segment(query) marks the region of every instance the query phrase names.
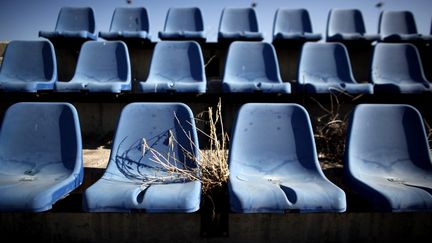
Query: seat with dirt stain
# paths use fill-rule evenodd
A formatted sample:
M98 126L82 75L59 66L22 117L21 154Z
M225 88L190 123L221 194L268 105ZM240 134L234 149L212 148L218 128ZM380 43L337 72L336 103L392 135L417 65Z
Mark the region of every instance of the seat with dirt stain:
M317 156L310 118L307 112L302 106L295 104L259 103L248 103L241 107L234 126L229 155L229 166L230 172L228 185L230 206L232 211L242 213L273 213L296 212L344 212L346 208L346 199L345 192L326 178L321 169Z
M355 107L351 117L348 130L345 159L346 176L353 190L368 201L376 210L397 212L410 211L432 211L432 164L429 152L429 147L421 114L415 107L403 104L362 104Z
M131 103L124 107L120 116L108 164L103 176L86 190L83 195L83 209L90 212L125 212L142 211L152 213L175 212L189 213L197 211L200 207L201 185L197 163L199 159L199 147L193 114L189 107L181 103Z

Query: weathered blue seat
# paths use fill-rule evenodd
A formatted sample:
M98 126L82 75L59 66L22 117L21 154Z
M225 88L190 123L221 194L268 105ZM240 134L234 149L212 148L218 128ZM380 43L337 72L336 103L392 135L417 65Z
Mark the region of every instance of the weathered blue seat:
M232 41L241 40L260 41L264 39L263 33L259 32L259 27L257 18L255 10L252 8L224 8L221 15L218 34L218 41Z
M0 211L20 211L39 212L51 209L53 205L81 185L83 178L83 163L80 125L76 109L69 103L41 103L25 102L15 104L9 107L4 116L0 132Z
M78 39L86 41L87 40L96 40L97 36L95 32L95 18L93 9L89 7L62 7L59 12L57 22L54 31L39 31L39 36L47 38L51 40L58 39Z
M373 86L369 83L358 83L354 78L352 72L351 65L346 47L340 43L322 43L308 42L303 45L300 60L298 72L297 77L298 75L297 91L311 93L320 93L343 92L351 94L373 94Z
M278 41L318 41L322 39L322 35L318 33L313 33L312 26L310 18L309 13L306 9L287 9L281 8L276 10L273 26L273 42Z
M170 170L165 166L175 167L189 171L191 175L199 177L197 162L199 158L199 147L193 114L189 107L180 103L131 103L124 107L120 116L111 150L110 158L104 176L84 191L83 202L84 210L92 212L123 212L142 211L155 213L160 212L193 212L199 210L201 193L201 180L192 180L180 173Z
M164 30L159 32L159 38L162 40L185 40L206 41L206 35L204 30L204 26L202 14L200 9L196 7L191 7L189 8L171 8L168 10L165 22Z
M378 43L374 49L371 70L371 79L374 85L374 91L380 93L417 93L430 92L432 91L431 86L428 80L426 80L423 70L422 63L417 49L413 44L407 43Z
M379 34L367 34L364 22L362 12L358 9L331 9L329 12L327 26L326 41L331 42L346 42L363 41L370 42L377 41L381 38Z
M227 57L223 79L223 91L229 93L235 93L239 92L244 93L262 92L265 93L291 93L291 85L287 82L285 83L281 80L277 58L275 50L272 44L263 42L241 41L235 41L230 45Z
M381 41L388 42L417 42L422 40L422 34L418 33L416 23L412 12L405 10L400 10L396 11L392 10L381 11L379 18L378 32L381 37Z
M345 153L345 160L346 176L353 190L370 203L376 210L397 212L408 211L432 211L432 165L429 147L421 114L413 106L400 104L362 104L355 107L350 119Z
M282 213L288 211L311 212L342 212L346 210L346 197L344 192L325 177L318 161L312 129L308 113L304 108L296 104L249 103L242 106L239 111L233 129L233 133L229 155L229 168L230 172L228 186L231 211L245 213Z
M127 45L122 41L88 41L82 45L78 60L76 69L73 78L67 82L56 82L56 92L78 92L82 91L112 93L118 93L131 90L131 69Z
M184 93L205 93L206 91L207 84L202 53L200 45L194 41L161 41L156 44L151 62L149 73L147 80L139 82L142 92L147 93L165 93L169 92Z
M99 37L100 37L106 40L121 40L125 41L132 40L137 40L150 41L151 37L149 33L149 20L146 8L142 7L119 7L114 10L111 22L110 28L108 32L99 32Z
M7 92L36 92L44 90L53 90L55 82L57 81L57 64L54 47L48 40L22 41L16 40L8 43L4 55L2 64L0 68L0 90Z

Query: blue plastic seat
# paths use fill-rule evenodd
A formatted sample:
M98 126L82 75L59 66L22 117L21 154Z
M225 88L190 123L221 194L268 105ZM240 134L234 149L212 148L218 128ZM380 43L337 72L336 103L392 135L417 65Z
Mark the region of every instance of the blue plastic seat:
M140 81L141 91L145 93L165 93L169 92L186 93L205 93L207 84L205 73L203 57L200 45L194 41L162 41L157 43L154 49L148 77L146 81Z
M380 34L367 34L364 22L363 16L360 10L356 9L331 9L328 15L327 30L326 37L326 41L333 42L345 42L362 41L371 42L380 40Z
M47 38L51 40L56 39L80 39L85 41L88 40L96 40L97 36L95 32L95 18L93 9L89 7L62 7L59 12L57 22L54 31L39 31L39 36Z
M413 45L409 43L378 43L374 49L371 70L371 79L374 84L374 92L391 93L416 93L429 92L432 90L429 82L425 77L417 48Z
M282 82L279 70L279 67L275 50L272 44L263 42L241 41L235 41L230 46L228 52L223 79L223 91L229 93L238 93L236 92L247 93L259 92L268 93L291 93L291 84Z
M37 92L43 90L53 90L57 77L57 64L54 47L48 40L22 41L14 40L8 43L4 55L3 61L0 70L0 90L7 92Z
M159 159L168 165L189 171L193 174L198 173L197 161L190 157L199 158L199 147L196 129L192 112L188 106L180 103L131 103L124 107L121 113L111 151L109 163L103 176L83 193L83 202L84 210L92 212L124 212L143 211L151 213L170 212L180 212L187 213L196 211L200 208L201 186L201 180L190 180L181 174L169 171L159 162L155 162Z
M295 104L288 104L250 103L242 106L239 111L234 125L229 156L229 168L230 172L228 186L231 211L243 213L281 213L289 211L310 212L344 212L346 208L346 197L344 191L335 185L326 178L322 171L317 158L315 143L309 116L307 112L302 106Z
M14 104L8 108L4 116L0 132L0 211L18 211L39 212L49 210L58 201L80 186L83 180L83 166L81 132L77 111L70 103L39 103L25 102Z
M278 41L294 41L292 40L300 41L318 41L322 39L322 35L318 33L313 33L312 26L310 18L309 13L306 9L285 9L281 8L276 11L273 26L273 42Z
M392 11L388 10L386 11L381 11L379 19L378 32L381 36L381 41L388 42L416 42L422 40L422 35L418 33L417 28L413 14L409 11Z
M149 33L149 20L146 8L142 7L119 7L114 10L112 18L110 27L109 32L99 32L99 37L100 37L106 40L121 40L125 41L130 40L139 40L150 41L151 37Z
M343 92L351 94L373 94L373 86L369 83L359 83L354 79L347 49L342 43L319 43L309 42L304 44L301 54L298 74L298 80L297 87L299 92L316 93L320 93Z
M203 18L200 9L196 7L191 7L189 8L171 8L168 10L165 22L164 31L159 31L159 38L162 40L188 40L205 41L206 37L204 30Z
M241 40L258 41L262 41L264 38L263 34L259 31L259 27L257 18L255 10L252 8L224 8L221 15L218 34L218 41L229 41Z
M397 212L408 211L432 211L432 165L429 148L422 117L418 110L410 105L396 104L361 104L354 109L349 124L347 136L345 169L347 178L353 190L366 199L376 210Z
M82 45L77 64L74 76L69 82L56 82L56 91L61 92L78 92L82 91L95 92L118 93L131 90L131 70L128 49L125 43L121 41L106 41L102 42L98 41L88 41Z

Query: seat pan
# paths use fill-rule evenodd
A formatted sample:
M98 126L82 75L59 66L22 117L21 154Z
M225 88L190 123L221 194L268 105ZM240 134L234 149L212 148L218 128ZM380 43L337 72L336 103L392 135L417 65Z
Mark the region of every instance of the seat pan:
M274 39L275 40L301 40L314 41L318 41L322 39L322 35L321 34L309 33L283 33L279 32L275 34Z
M229 188L233 195L238 195L231 199L237 202L230 209L236 212L251 213L267 212L278 213L283 213L289 211L314 212L326 211L327 212L342 212L346 210L345 195L343 191L327 180L317 176L302 174L302 179L296 178L290 180L288 173L285 177L271 178L268 176L257 176L253 177L245 175L241 176L235 175L230 176Z
M34 167L28 166L32 164L24 162L20 165L16 163L9 163L14 165L15 171L0 169L0 192L2 200L0 202L0 211L28 211L39 212L51 209L53 203L61 198L63 194L67 194L81 184L82 180L82 175L75 175L72 171L65 168L61 162L57 163L51 163L39 164L39 169L34 171L34 173L30 173ZM19 167L21 171L15 170ZM0 162L4 164L5 160Z
M142 92L149 93L167 93L171 92L182 93L206 93L206 82L202 81L195 81L195 80L188 82L187 81L179 82L162 81L160 82L156 81L148 80L144 82L140 82L140 87Z
M421 93L427 93L432 92L432 89L430 85L426 83L417 83L417 82L401 84L397 84L393 82L376 82L374 85L374 92L381 93L404 93L408 94Z
M387 176L379 175L367 175L365 174L357 178L352 180L356 188L364 188L363 190L373 203L375 207L395 212L417 211L420 210L432 210L432 174L423 172L419 177L410 176L406 177L406 173L401 173L396 175L388 174Z
M85 207L90 212L129 212L141 210L150 213L158 213L167 211L174 212L181 212L185 213L197 211L197 207L200 203L201 182L197 181L193 181L184 183L166 183L160 184L156 183L147 185L143 182L123 181L119 181L104 179L97 181L94 185L85 192L86 203Z
M223 84L223 88L224 92L233 93L239 93L237 92L248 93L260 92L267 93L282 93L284 94L291 93L291 85L288 83L273 82L265 80L261 81L263 82L256 81L242 82L228 81L224 81Z
M115 82L106 82L108 83L93 81L86 81L82 82L78 81L71 81L67 82L56 82L55 87L56 92L78 92L85 91L97 93L99 92L106 93L120 93L123 91L131 91L131 84L125 81L119 82L113 81Z
M4 91L5 92L36 92L39 90L52 90L54 89L55 81L35 81L29 82L25 81L0 81L0 89ZM0 79L1 80L1 76Z
M371 42L376 41L380 39L380 35L369 34L351 33L340 33L330 36L328 36L327 39L329 41L369 41Z
M146 31L117 31L115 32L99 32L99 36L104 39L107 40L122 40L135 39L150 40L151 38L150 34Z
M39 34L40 37L44 37L48 39L56 39L63 38L78 39L95 40L97 39L97 35L88 31L40 31Z
M258 32L242 31L243 32L238 31L240 32L219 32L218 37L220 39L226 39L245 40L251 40L260 41L264 39L264 35L262 33Z
M204 31L175 31L169 32L163 31L165 32L159 32L159 38L163 40L173 40L184 39L182 40L188 39L192 39L201 40L206 39Z
M374 90L373 88L374 88L372 84L364 83L355 83L338 82L320 83L316 83L310 82L312 83L307 83L299 85L299 89L302 90L306 91L308 93L323 93L340 92L344 92L352 94L372 94Z
M396 33L394 34L386 35L381 37L381 40L386 42L405 41L421 41L422 39L421 35L419 34L404 34Z

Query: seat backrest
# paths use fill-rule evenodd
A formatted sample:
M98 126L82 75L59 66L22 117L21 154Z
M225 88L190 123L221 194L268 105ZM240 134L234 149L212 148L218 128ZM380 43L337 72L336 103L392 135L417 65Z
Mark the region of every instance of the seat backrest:
M198 157L198 152L199 146L193 114L190 108L184 104L180 103L132 103L125 106L122 111L118 122L111 151L110 160L106 170L105 175L114 176L131 180L142 180L150 176L164 175L165 171L161 164L154 161L157 157L165 162L178 167L187 169L196 168L196 161L191 158L188 154ZM168 155L172 157L168 161L163 160L169 156ZM144 146L145 142L149 147ZM172 156L176 156L175 161ZM157 153L161 155L153 155Z
M82 147L81 134L78 116L76 109L70 104L66 103L51 103L23 102L14 104L7 109L3 121L0 132L0 157L3 161L11 161L34 165L35 170L41 169L39 166L53 165L49 168L54 170L58 168L54 164L61 164L70 171L74 170L76 161L82 157ZM4 169L19 170L19 163L11 168L1 168ZM9 163L0 163L2 167L12 165ZM27 173L38 173L36 171ZM48 168L44 168L46 173Z
M252 8L225 8L222 12L219 25L219 32L242 32L246 31L253 32L259 32L258 22L255 10Z
M55 29L57 31L87 31L91 33L95 33L95 18L93 9L89 7L62 7L59 12L57 21Z
M0 67L0 76L6 80L17 81L15 80L24 81L51 81L57 79L57 64L54 48L50 41L45 40L25 41L15 40L10 42L9 42L5 50L2 64Z
M272 44L263 42L235 41L230 45L225 66L224 80L238 80L253 81L257 79L266 79L281 82L279 67L275 50Z
M196 7L192 7L188 8L171 8L168 10L165 22L164 31L170 32L183 31L204 31L204 27L202 14L200 9Z
M354 175L359 175L355 173L366 173L369 175L380 174L392 172L403 172L409 169L411 163L424 169L432 169L431 159L430 161L428 143L422 118L417 109L409 105L395 104L361 104L356 106L351 116L347 132L346 155L349 158L347 166Z
M385 36L393 34L417 34L417 29L414 17L411 11L383 11L380 13L378 31L381 35Z
M384 80L390 80L395 83L402 83L416 81L423 82L426 80L417 48L413 45L408 43L378 43L374 48L371 70L371 80L375 83L380 83Z
M126 44L121 41L87 41L82 45L77 64L76 70L73 79L81 81L99 81L103 82L118 81L127 81L131 79L131 70L128 50Z
M123 31L144 31L149 32L149 20L146 8L140 7L128 7L130 8L122 7L117 7L114 11L110 27L110 32Z
M160 41L155 46L150 67L149 75L147 80L164 81L202 81L206 80L202 53L201 48L197 42L193 41Z
M306 9L278 9L275 14L273 29L273 34L275 35L278 33L312 33L312 26L310 18L309 13Z
M299 83L303 84L307 82L338 82L342 81L352 83L356 82L353 76L347 49L342 43L304 43L301 54L298 72L298 79Z
M313 173L321 173L318 162L312 128L309 116L306 110L298 104L279 104L249 103L242 106L239 111L234 124L229 157L230 169L230 173L234 175L240 172L252 176L257 173L264 173L273 175L277 174L282 175L291 174L295 171L306 169Z
M331 9L328 14L327 31L327 36L332 36L336 34L342 34L346 33L351 34L356 33L361 34L365 34L366 32L364 21L361 11L357 9Z

